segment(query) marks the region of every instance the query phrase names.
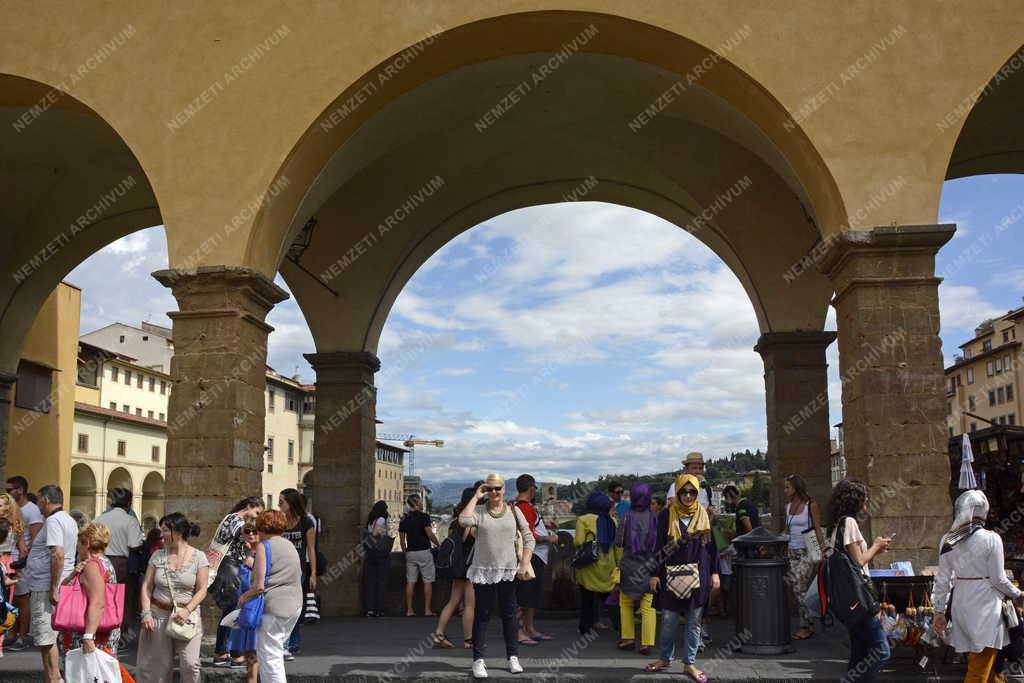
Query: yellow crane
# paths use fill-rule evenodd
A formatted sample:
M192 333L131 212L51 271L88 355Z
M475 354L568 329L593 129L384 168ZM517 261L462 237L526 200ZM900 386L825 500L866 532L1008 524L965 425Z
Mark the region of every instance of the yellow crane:
M403 446L409 448L409 476L415 476L415 445L428 445L440 448L444 446L444 441L437 439L418 439L413 435L384 433L376 435L380 440L401 441Z

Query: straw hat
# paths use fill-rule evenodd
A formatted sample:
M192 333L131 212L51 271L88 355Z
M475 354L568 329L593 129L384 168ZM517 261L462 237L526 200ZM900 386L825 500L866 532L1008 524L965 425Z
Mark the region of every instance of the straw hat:
M684 468L691 464L704 464L704 458L701 452L690 452L682 462Z

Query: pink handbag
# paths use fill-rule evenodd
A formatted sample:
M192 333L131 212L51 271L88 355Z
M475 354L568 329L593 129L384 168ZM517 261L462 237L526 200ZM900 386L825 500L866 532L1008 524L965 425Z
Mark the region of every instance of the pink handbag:
M76 575L70 584L61 586L59 600L52 614L51 623L53 630L60 632L85 633L85 615L88 602L87 597L80 583L80 576ZM120 627L123 615L125 586L121 584L106 583L105 588L105 604L97 633L108 632ZM101 570L107 575L105 568L100 564Z

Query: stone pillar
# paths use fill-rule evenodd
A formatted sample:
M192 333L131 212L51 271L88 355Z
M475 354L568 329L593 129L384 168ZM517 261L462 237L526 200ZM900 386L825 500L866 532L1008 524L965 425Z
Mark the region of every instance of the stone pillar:
M938 285L941 280L934 275L935 253L956 231L953 225L877 227L870 231L848 231L835 238L820 266L835 285L841 381L843 385L843 432L849 478L863 481L869 488L868 517L862 528L867 539L896 532L892 549L875 564L884 568L893 560L911 560L916 570L937 563L937 544L951 522L950 479L939 318Z
M6 449L8 434L10 427L11 406L13 398L13 388L18 376L15 373L0 371L0 482L6 482Z
M168 436L166 452L166 511L181 511L201 526L201 535L193 543L202 548L233 505L243 497L262 494L261 473L263 469L266 353L267 337L272 328L263 321L273 305L287 298L287 293L262 274L245 268L217 266L200 268L195 272L165 270L154 273L156 279L172 290L180 309L171 313L175 350L171 363L172 386L168 406Z
M362 573L361 535L366 517L373 503L376 437L375 409L376 405L376 389L373 383L374 374L381 367L378 358L370 352L339 352L305 354L316 373L316 397L312 485L317 514L323 519L325 532L321 537L322 550L327 560L327 569L320 582L321 612L329 616L355 616L362 612L362 594L360 580ZM400 509L392 509L392 514L400 513Z
M828 400L826 349L836 338L835 332L817 331L766 332L759 339L754 349L763 357L765 373L768 451L767 458L772 475L771 506L774 520L780 520L784 512L783 478L791 474L799 474L806 482L810 495L825 509L831 487L829 407Z

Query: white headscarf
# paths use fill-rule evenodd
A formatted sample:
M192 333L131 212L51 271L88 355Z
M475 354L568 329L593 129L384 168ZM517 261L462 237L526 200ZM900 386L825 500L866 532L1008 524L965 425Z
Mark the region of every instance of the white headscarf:
M954 520L949 532L945 536L942 543L944 551L951 548L958 542L968 537L976 530L983 527L989 511L989 503L984 493L978 490L968 490L961 494L957 499L954 506Z

